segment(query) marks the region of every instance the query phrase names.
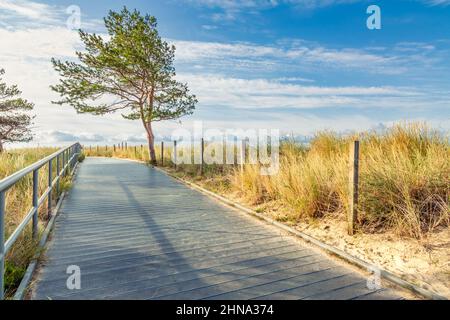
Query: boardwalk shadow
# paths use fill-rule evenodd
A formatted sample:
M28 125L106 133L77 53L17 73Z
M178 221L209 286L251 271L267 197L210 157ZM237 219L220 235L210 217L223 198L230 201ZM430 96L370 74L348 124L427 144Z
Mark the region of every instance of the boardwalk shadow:
M133 212L137 214L141 217L143 223L149 231L149 241L158 245L161 249L161 254L159 262L161 269L172 270L173 274L188 272L192 278L197 278L197 286L207 285L202 280L198 278L196 273L189 260L184 257L178 250L179 247L172 243L173 234L176 230L169 228L160 228L158 223L152 216L152 212L158 214L158 213L143 206L140 200L137 199L134 192L130 189L128 185L118 179L117 183L123 191L127 198L128 203ZM150 299L181 291L186 289L182 283L178 283L175 276L169 276L167 280L167 285L170 285L171 291L165 293L166 286L144 289L145 297L142 296L142 292L139 292L139 298ZM167 276L162 271L161 276ZM142 187L147 191L144 184ZM167 251L170 255L165 254Z

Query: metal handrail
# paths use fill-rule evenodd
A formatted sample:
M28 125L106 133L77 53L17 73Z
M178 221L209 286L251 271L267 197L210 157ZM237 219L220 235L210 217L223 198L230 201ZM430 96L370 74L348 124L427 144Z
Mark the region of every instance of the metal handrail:
M62 176L65 176L67 171L73 168L81 151L81 147L80 143L75 143L65 148L61 149L54 153L5 178L0 181L0 300L4 300L4 284L5 258L10 249L27 225L30 220L33 220L32 234L34 239L37 239L38 233L38 214L39 208L47 198L48 211L49 215L51 214L52 202L52 192L54 188L59 195L59 182ZM4 222L5 218L5 206L6 192L14 185L29 173L33 173L33 189L32 206L22 221L5 242L5 226ZM48 186L39 199L38 186L39 169L48 163ZM53 171L52 162L56 158L56 177L52 180Z

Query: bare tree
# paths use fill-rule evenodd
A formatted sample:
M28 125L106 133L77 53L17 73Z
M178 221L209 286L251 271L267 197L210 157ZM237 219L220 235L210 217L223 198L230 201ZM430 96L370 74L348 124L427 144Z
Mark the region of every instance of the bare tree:
M33 110L34 104L27 101L27 100L20 98L21 92L16 85L10 86L3 82L1 76L5 73L4 69L0 69L0 153L4 151L4 144L7 142L27 142L31 140L32 136L30 128L32 124L32 120L34 117L26 113L27 111Z

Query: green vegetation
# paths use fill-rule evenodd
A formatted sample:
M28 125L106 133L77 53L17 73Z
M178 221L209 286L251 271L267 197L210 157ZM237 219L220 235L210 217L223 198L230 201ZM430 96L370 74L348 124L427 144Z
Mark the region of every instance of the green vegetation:
M9 86L1 80L5 72L4 69L0 69L0 153L4 152L4 143L11 142L26 142L32 139L31 130L32 120L34 118L27 113L34 108L34 104L20 97L21 93L22 93L16 85Z

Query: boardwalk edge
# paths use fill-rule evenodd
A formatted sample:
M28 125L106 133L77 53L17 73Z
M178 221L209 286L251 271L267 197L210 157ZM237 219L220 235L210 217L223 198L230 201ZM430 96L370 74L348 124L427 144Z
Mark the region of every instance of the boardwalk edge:
M34 275L41 255L46 245L49 236L53 228L56 219L59 214L60 208L64 199L68 192L62 192L58 201L54 209L52 216L47 225L42 235L37 248L36 249L36 254L30 262L22 279L14 295L13 300L22 300L24 299ZM74 175L78 166L78 161L72 170L71 174L74 181Z

